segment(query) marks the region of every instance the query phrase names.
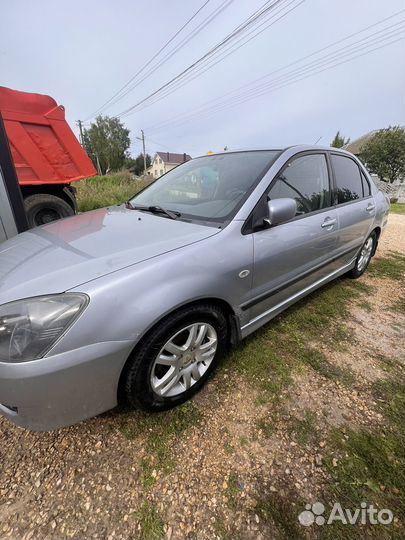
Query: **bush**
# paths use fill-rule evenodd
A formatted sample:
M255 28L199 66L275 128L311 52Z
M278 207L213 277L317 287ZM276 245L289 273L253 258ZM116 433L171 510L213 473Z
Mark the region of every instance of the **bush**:
M126 201L132 197L142 189L154 181L153 179L141 180L137 180L126 170L121 172L104 176L97 176L80 181L75 184L77 191L77 199L79 212L84 212L95 209L122 203Z
M405 214L405 204L403 203L392 203L390 208L390 212L398 214Z
M398 198L396 197L391 197L390 199L390 203L392 204L396 204L398 202Z

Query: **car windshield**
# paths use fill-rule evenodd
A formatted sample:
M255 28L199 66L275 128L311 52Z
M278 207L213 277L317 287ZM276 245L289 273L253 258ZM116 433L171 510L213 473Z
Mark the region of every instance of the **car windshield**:
M216 222L223 222L232 217L263 176L279 154L279 151L268 150L260 151L239 152L205 156L191 160L173 169L129 201L132 207L144 207L175 212L182 218Z

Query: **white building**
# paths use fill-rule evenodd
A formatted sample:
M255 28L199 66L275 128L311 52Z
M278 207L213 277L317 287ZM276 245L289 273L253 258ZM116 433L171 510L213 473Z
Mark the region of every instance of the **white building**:
M147 174L157 178L174 168L180 164L192 159L191 156L185 153L181 154L177 153L161 152L156 152L151 165L147 170Z

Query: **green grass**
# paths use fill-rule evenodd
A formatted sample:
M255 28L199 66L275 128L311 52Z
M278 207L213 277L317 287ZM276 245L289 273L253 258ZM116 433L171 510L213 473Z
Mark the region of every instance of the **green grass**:
M391 304L392 305L388 308L390 312L404 314L405 312L405 300L404 298L400 298Z
M227 442L225 442L224 447L225 452L230 455L234 454L235 453L235 449L233 445L231 443Z
M398 433L398 439L405 439L405 425L403 421L403 415L405 411L405 391L403 385L402 370L402 366L397 365L392 374L394 377L376 381L373 386L374 396L378 401L381 411Z
M239 441L241 447L247 447L249 444L249 439L245 436L240 436Z
M221 517L223 516L216 516L215 518L214 527L215 533L219 538L224 539L228 538L228 531L223 518Z
M231 357L233 364L259 391L261 397L266 396L276 407L276 412L258 419L255 424L267 437L271 437L277 427L277 421L282 405L282 393L292 381L293 372L312 368L325 378L338 381L349 386L355 382L354 374L349 370L331 363L318 348L318 344L325 344L330 348L344 349L350 336L345 324L354 301L361 304L372 289L360 281L341 279L320 290L287 311L261 330ZM403 449L402 430L399 426L400 413L404 411L401 399L397 397L399 390L383 384L378 390L381 396L387 396L386 401L380 401L386 419L371 432L364 429L358 431L341 428L332 429L328 437L328 444L323 452L326 470L329 474L317 498L328 506L337 501L344 507L356 509L363 500L380 508L391 508L398 517L403 504L397 501L403 480L402 459ZM308 501L301 501L294 489L290 494L287 476L284 493L259 493L256 510L260 518L276 529L278 539L315 537L336 539L359 538L391 538L390 533L386 526L367 529L335 524L309 530L299 525L298 515ZM304 410L298 417L290 417L286 428L289 437L301 446L318 446L320 433L316 416L311 410ZM383 266L384 272L396 275L398 262L396 257L390 257L389 271ZM402 537L398 527L392 531L392 538Z
M316 416L311 410L305 410L301 417L296 417L294 416L289 419L288 434L296 440L301 446L309 444L315 445L319 438L319 433Z
M390 212L398 214L405 214L405 204L403 203L392 203L390 208Z
M265 522L273 524L277 530L275 537L278 540L296 540L306 538L304 532L300 526L297 517L299 512L298 508L304 507L304 503L300 501L298 496L294 493L289 493L288 496L281 496L277 493L268 493L260 498L257 502L255 510L260 518Z
M235 473L231 473L228 479L227 484L226 492L228 499L228 505L232 510L236 509L238 505L239 497L241 490L239 479Z
M404 535L402 517L405 510L403 502L403 484L405 480L403 472L403 443L397 434L380 429L374 433L364 430L343 432L336 430L330 435L330 445L334 448L335 454L340 456L335 467L325 459L331 478L331 484L324 494L323 500L330 502L339 501L344 508L357 509L363 501L379 509L385 508L390 509L399 520L399 524L383 525L370 524L363 526L357 525L347 525L337 522L329 525L324 528L322 537L335 540L342 539L361 539L392 538L403 539Z
M385 355L380 353L375 353L374 357L378 362L381 368L386 372L396 376L398 375L400 376L401 365L402 361L397 358Z
M266 417L260 418L256 421L256 426L258 430L262 431L263 434L265 438L270 438L276 431L276 419L274 414L271 418Z
M78 206L79 212L84 212L95 209L123 203L132 197L138 192L152 182L152 180L134 180L133 176L126 171L104 176L96 176L76 183Z
M365 311L370 312L373 310L372 305L366 300L362 299L357 302L358 307L359 307Z
M125 436L130 439L141 438L144 442L148 455L148 459L143 461L141 465L143 474L143 482L146 487L150 487L155 482L152 476L152 472L155 468L164 474L170 473L173 469L175 464L171 449L175 438L187 429L199 424L202 419L202 413L191 400L181 406L166 412L152 414L140 411L135 411L128 413L122 422L120 429Z
M402 464L398 456L398 451L403 443L396 437L389 437L385 434L374 433L364 430L356 431L350 430L345 433L339 430L334 430L329 437L330 444L335 450L340 450L342 455L336 467L329 467L332 477L336 483L334 490L336 495L341 495L359 504L362 500L373 499L373 492L378 494L382 487L388 486L400 489L403 481L403 473ZM391 500L391 505L396 504L395 500ZM365 497L367 492L371 497Z
M142 477L142 484L145 490L148 491L151 489L156 482L156 476L153 474L155 470L153 466L149 460L144 458L143 460L142 458L140 465L141 465Z
M331 380L340 381L343 385L349 386L353 384L355 380L354 376L351 370L329 362L324 354L315 350L309 350L303 352L301 359L304 362L324 377Z
M163 523L161 518L156 508L152 504L148 502L144 502L141 508L136 514L138 520L141 527L141 530L139 534L139 539L158 540L164 537L164 532Z
M368 270L370 275L374 277L379 277L386 278L394 280L402 281L404 279L405 271L405 256L399 253L395 252L390 252L386 257L382 258L378 258L373 261Z
M353 383L353 377L350 371L331 364L317 347L318 344L327 344L335 349L343 349L349 337L344 320L349 316L349 307L353 300L369 292L369 288L361 282L341 279L325 287L294 306L272 321L231 352L224 363L240 373L258 389L261 404L269 401L276 403L280 400L282 390L292 383L293 371L301 371L310 368L319 372L322 376L348 384Z
M288 417L286 428L283 422L283 429L286 429L288 436L292 439L296 440L299 445L303 446L309 444L309 443L314 444L318 441L319 437L318 422L315 414L308 409L305 409L300 416L293 416L289 414L287 410L279 410L270 417L267 416L260 418L256 421L256 426L258 430L261 430L265 438L271 438L276 432L279 427L279 423L282 415L286 418Z
M257 337L243 347L241 356L235 359L237 368L260 389L261 396L266 395L275 403L279 412L282 401L278 402L281 393L291 381L291 374L302 369L314 369L322 376L349 386L355 382L354 374L350 370L331 364L316 344L326 344L330 347L344 348L350 335L345 325L353 301L361 304L372 289L362 282L342 279L324 288L281 315L258 333ZM403 505L401 496L404 480L404 453L403 440L405 436L402 417L405 407L402 385L398 381L402 381L396 362L389 362L388 371L393 380L375 383L374 394L385 419L371 431L366 429L352 430L341 428L332 429L329 435L324 457L325 466L330 478L323 487L319 500L328 505L338 501L344 507L356 509L364 501L379 508L389 508L401 519ZM297 517L302 508L292 513L293 506L301 503L296 496L289 497L279 494L271 494L258 499L257 508L260 516L273 524L278 532L277 538L303 538L309 531L298 524ZM366 527L349 526L337 523L311 531L326 539L385 538L404 538L400 525L393 525L391 530L386 526L370 525ZM291 417L287 425L287 433L300 445L318 445L319 433L315 415L310 411L304 411L300 417ZM402 279L404 257L394 253L383 259L375 260L374 273L393 279ZM259 418L255 424L267 437L274 433L278 411L272 417Z
M338 522L327 526L322 531L322 538L336 540L349 538L362 540L379 538L400 539L405 537L403 517L405 510L405 473L404 469L405 453L404 449L405 427L403 420L405 405L405 394L400 373L396 370L389 378L377 381L373 384L373 395L384 418L373 430L361 429L357 431L343 428L332 430L329 436L329 453L324 460L331 479L329 485L324 488L323 500L328 502L337 501L344 507L356 509L364 501L379 509L389 508L398 519L397 523L386 525L349 526ZM333 457L338 460L333 464Z

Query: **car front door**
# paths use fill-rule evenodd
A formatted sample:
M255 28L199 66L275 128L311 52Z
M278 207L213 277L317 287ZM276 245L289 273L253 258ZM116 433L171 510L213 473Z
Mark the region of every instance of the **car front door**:
M295 199L297 204L297 214L292 220L266 229L253 232L254 250L254 267L251 300L241 307L248 312L248 322L243 329L246 333L254 329L273 316L306 289L328 276L339 268L339 260L337 260L338 222L336 209L333 205L332 187L329 164L326 153L322 152L299 153L288 162L274 179L264 197L268 200L287 197Z
M370 184L356 161L349 156L343 154L331 153L331 166L334 178L335 188L335 198L339 224L338 247L341 252L344 253L344 262L348 263L354 258L370 232L375 214L375 203L371 191Z

